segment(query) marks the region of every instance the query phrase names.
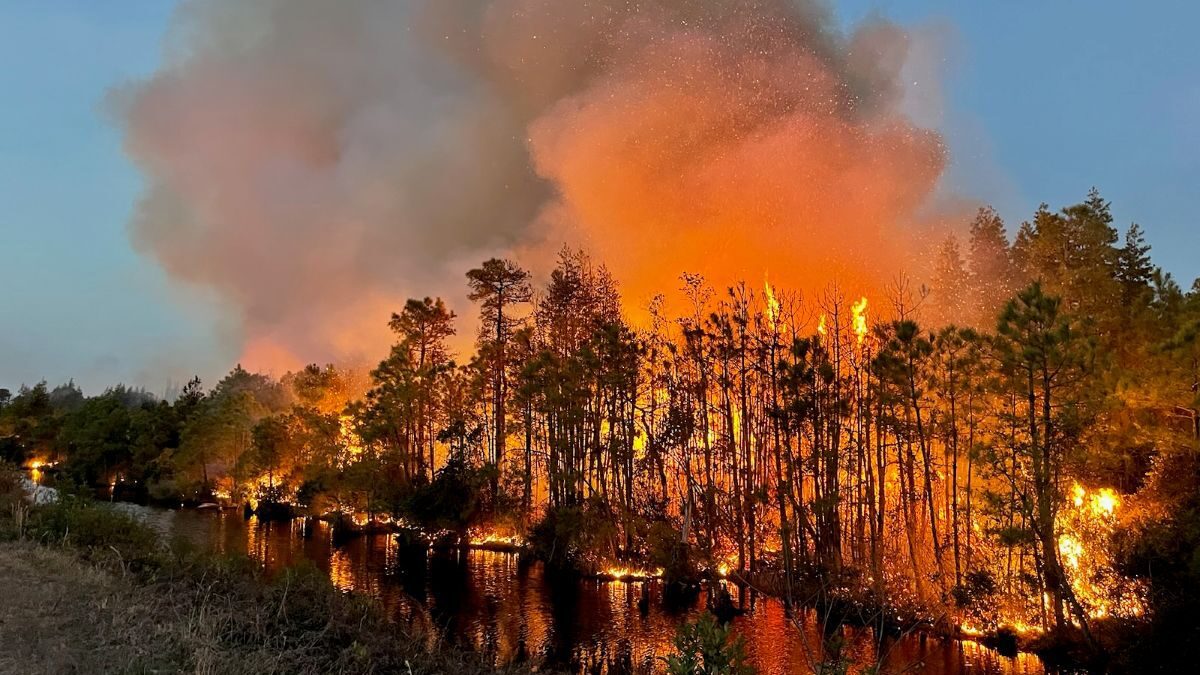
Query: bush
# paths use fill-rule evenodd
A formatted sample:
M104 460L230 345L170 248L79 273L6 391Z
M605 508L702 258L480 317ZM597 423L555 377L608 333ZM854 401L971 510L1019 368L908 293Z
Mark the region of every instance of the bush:
M1146 583L1150 610L1144 624L1136 627L1141 634L1125 640L1131 646L1119 652L1117 669L1139 669L1149 672L1183 672L1191 670L1200 658L1200 621L1195 620L1200 613L1200 489L1200 457L1191 451L1165 453L1160 459L1162 464L1153 476L1151 489L1164 504L1162 515L1148 518L1118 537L1118 558L1122 573Z
M84 558L96 562L110 562L114 557L126 569L138 570L162 564L165 551L158 533L135 517L82 497L62 493L56 502L35 507L30 516L30 534L48 543L64 543L79 548Z
M486 470L472 468L460 457L452 457L437 474L432 482L417 485L401 504L401 512L427 531L449 530L460 535L465 535L467 528L477 520L480 514L479 494L490 478Z
M22 536L24 530L27 508L22 473L14 465L0 462L0 539L5 539Z
M955 605L974 625L990 625L996 623L998 612L998 604L996 600L997 586L992 574L985 570L975 570L965 575L962 582L954 587L951 592Z
M655 521L650 526L646 541L651 568L662 568L664 583L671 584L677 582L687 583L695 580L698 575L690 560L688 543L680 541L680 533L671 523L664 521Z
M551 567L566 570L582 571L589 563L598 560L612 560L615 553L614 543L617 533L614 516L600 500L590 500L582 506L569 506L547 509L543 517L532 529L529 539L534 555Z
M745 661L745 639L739 636L730 641L731 626L719 624L711 613L706 612L695 622L681 625L674 640L675 653L666 658L668 672L672 675L746 675L756 672Z
M6 513L15 505L20 504L24 501L25 495L22 472L15 466L0 461L0 510Z
M543 516L531 529L529 540L534 556L551 568L572 569L578 566L581 556L579 542L583 519L582 510L576 507L561 507L547 509Z
M168 478L154 479L146 482L146 491L148 498L155 502L166 504L178 503L184 501L184 494L174 479Z

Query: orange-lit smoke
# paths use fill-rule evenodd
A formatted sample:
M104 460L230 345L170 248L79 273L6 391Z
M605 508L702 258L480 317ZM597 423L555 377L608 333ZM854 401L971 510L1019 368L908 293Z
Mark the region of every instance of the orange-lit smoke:
M670 0L566 2L559 0L434 0L392 3L363 0L192 0L181 9L165 63L152 77L116 92L129 153L147 176L147 189L130 229L136 245L176 279L214 291L239 321L239 347L252 366L288 367L307 361L372 358L384 352L387 316L408 296L443 295L461 315L470 315L462 274L487 256L511 255L540 272L564 243L584 247L613 270L633 305L676 288L681 271L704 273L718 287L737 278L756 281L768 270L777 288L809 290L835 279L856 296L876 290L902 266L946 160L940 137L903 115L901 73L910 37L895 26L875 20L844 36L820 4L791 0Z

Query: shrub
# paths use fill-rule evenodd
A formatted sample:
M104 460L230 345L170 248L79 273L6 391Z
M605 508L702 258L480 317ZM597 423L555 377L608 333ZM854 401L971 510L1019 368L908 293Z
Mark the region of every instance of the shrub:
M963 581L952 589L951 595L957 608L976 625L990 625L996 623L998 612L998 604L996 599L997 585L991 573L985 570L974 570L964 576Z
M1183 672L1191 670L1200 658L1200 621L1195 620L1200 613L1200 489L1200 455L1189 451L1164 453L1159 460L1161 465L1151 478L1150 488L1165 505L1160 515L1156 514L1119 533L1117 557L1123 573L1146 584L1151 612L1135 627L1140 634L1124 641L1130 646L1120 651L1115 669L1148 670L1145 664L1154 664L1158 672Z
M668 521L655 521L650 525L646 541L650 566L663 569L663 578L666 583L682 582L686 583L696 579L697 573L690 560L688 543L681 541L679 531Z
M529 540L534 556L546 563L549 567L563 569L577 568L581 558L580 535L583 525L583 513L579 507L559 507L547 509L543 516L531 529Z
M681 625L674 641L675 653L666 658L668 672L672 675L748 675L756 671L745 663L745 642L741 636L730 639L731 626L719 624L711 613L706 612L695 622Z
M162 564L164 551L159 534L134 516L114 510L106 505L73 495L63 493L56 502L35 507L30 515L30 534L49 543L66 543L78 548L85 558L97 562L112 561L113 555L124 568L137 570Z
M27 510L23 477L19 469L10 464L0 462L0 539L5 539L22 536L25 526L25 518Z
M460 456L451 458L437 474L432 482L417 485L403 502L401 508L402 512L427 531L449 530L461 535L465 534L467 527L475 522L480 514L479 494L490 478L486 470L471 468Z
M25 495L23 484L23 477L21 471L13 465L0 462L0 510L7 512L12 506L23 502Z

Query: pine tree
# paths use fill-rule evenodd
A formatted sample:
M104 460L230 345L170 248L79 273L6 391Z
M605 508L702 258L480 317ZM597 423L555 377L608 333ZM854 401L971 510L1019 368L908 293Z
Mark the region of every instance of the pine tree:
M467 273L468 283L471 289L469 299L480 303L481 321L479 339L479 350L491 383L492 408L494 431L492 441L491 462L496 469L492 476L493 497L497 495L498 477L504 457L507 438L508 359L509 345L515 332L523 324L523 318L518 315L518 307L532 300L532 290L529 283L530 274L512 261L492 258Z
M970 299L968 295L968 286L970 278L960 251L959 243L955 237L951 236L944 241L938 250L932 283L933 303L935 316L934 321L935 325L962 324L969 322Z
M1154 267L1148 254L1151 248L1145 241L1143 231L1137 223L1132 223L1125 234L1124 243L1118 254L1116 277L1122 285L1124 298L1127 304L1145 296L1149 289L1153 279Z
M1041 549L1042 583L1049 598L1056 630L1065 627L1068 610L1086 628L1086 615L1073 593L1058 551L1057 515L1065 500L1061 477L1072 453L1077 452L1083 405L1081 392L1089 361L1090 343L1078 333L1068 315L1062 311L1060 299L1043 292L1040 284L1035 282L1010 301L1001 315L995 345L1008 385L1023 402L1025 436L1016 448L1025 457L1029 467L1028 475L1009 474L1015 481L1028 481L1022 507Z
M974 303L975 317L981 325L989 326L995 319L1007 298L1012 294L1016 280L1012 254L1002 218L990 207L982 207L970 226L969 259L969 285Z

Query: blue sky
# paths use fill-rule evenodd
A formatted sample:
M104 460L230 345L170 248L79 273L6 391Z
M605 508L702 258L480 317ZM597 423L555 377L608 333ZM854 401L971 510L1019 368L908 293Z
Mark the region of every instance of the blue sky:
M154 71L175 2L171 0L0 0L0 218L0 265L5 281L0 297L0 386L76 378L91 394L116 381L134 382L158 393L192 371L212 376L228 367L237 354L221 353L218 314L211 305L171 287L157 267L131 249L125 228L140 188L140 177L122 154L120 133L105 112L104 98L111 87ZM1200 49L1194 37L1200 5L1183 1L1156 2L1152 12L1130 2L1083 0L977 2L853 1L838 4L835 11L845 26L876 14L935 36L944 102L940 125L953 155L946 188L995 204L1013 228L1042 201L1056 207L1079 200L1093 184L1111 201L1120 227L1136 219L1147 230L1155 260L1187 286L1200 272L1200 235L1191 198L1200 178Z

